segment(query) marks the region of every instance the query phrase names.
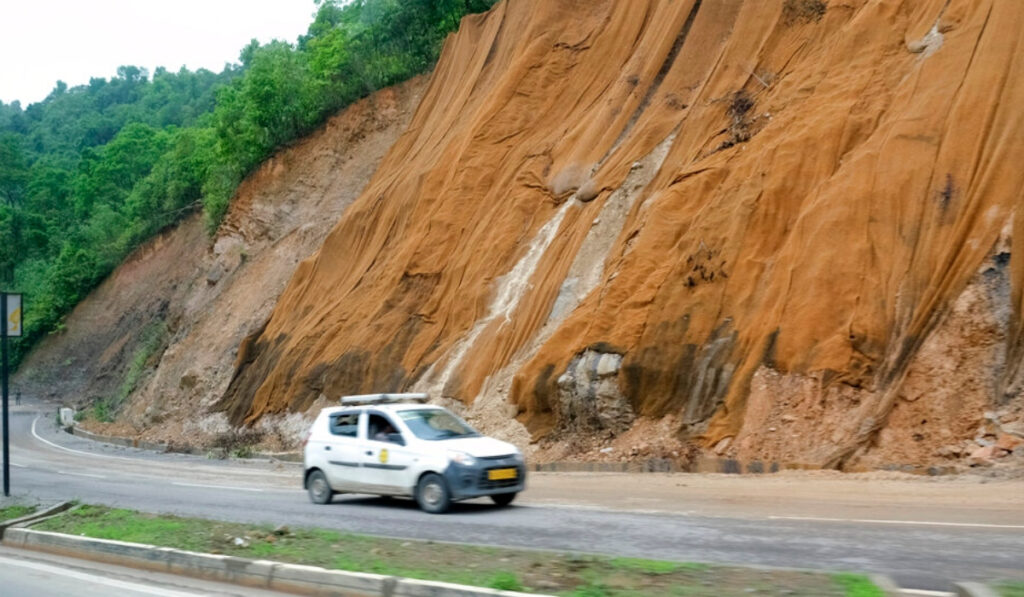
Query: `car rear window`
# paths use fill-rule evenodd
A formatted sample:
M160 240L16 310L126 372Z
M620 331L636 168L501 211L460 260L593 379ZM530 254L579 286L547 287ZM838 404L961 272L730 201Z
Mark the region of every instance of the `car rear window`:
M358 423L359 413L348 413L346 414L340 414L331 416L329 421L331 434L336 435L357 438L358 428Z

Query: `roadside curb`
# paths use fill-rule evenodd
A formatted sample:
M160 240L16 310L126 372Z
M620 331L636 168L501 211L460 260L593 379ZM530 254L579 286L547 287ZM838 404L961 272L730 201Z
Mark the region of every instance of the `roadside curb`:
M584 472L607 473L706 473L758 475L776 473L783 470L832 470L819 465L806 463L763 461L758 460L746 461L738 459L706 456L701 456L685 465L671 459L655 458L641 461L621 462L559 462L530 464L528 468L534 472ZM957 473L955 467L890 466L878 468L862 468L852 469L847 472L897 471L926 476L938 476Z
M960 583L954 583L957 597L999 597L996 591L981 583L973 582L964 582Z
M74 506L74 502L62 502L44 510L21 517L0 522L0 539L2 539L7 529L20 525L40 521L66 511Z
M869 579L875 586L879 588L886 597L902 597L904 594L900 588L892 578L886 575L878 574L869 574Z
M63 428L70 434L94 441L116 445L160 452L168 452L168 444L142 441L136 439L102 435L90 432L76 426L72 426L68 428Z
M91 441L164 453L181 453L201 456L217 451L217 449L205 450L197 449L179 450L173 449L171 445L164 443L146 441L133 438L128 438L117 436L111 436L90 432L76 425L62 428L65 432ZM237 460L268 460L293 463L302 462L302 454L297 452L255 452L251 458L242 458Z
M440 582L417 580L373 574L328 570L324 568L193 552L164 547L68 535L22 528L8 528L1 542L8 547L45 552L65 556L159 572L163 572L305 595L342 594L352 597L545 597L549 596L466 586Z
M659 458L626 462L573 462L569 461L528 464L528 470L534 472L552 472L627 473L708 473L757 475L776 473L783 470L826 470L821 465L791 462L746 461L738 459L708 456L701 456L683 466L673 459ZM198 455L208 454L218 450L174 450L169 444L143 441L137 439L102 435L87 431L75 425L64 429L68 433L94 441L160 452L171 452ZM957 468L949 466L893 466L875 468L862 468L852 469L846 472L896 471L925 476L937 476L957 474ZM287 463L302 463L302 452L256 452L249 458L243 458L238 460L268 460Z

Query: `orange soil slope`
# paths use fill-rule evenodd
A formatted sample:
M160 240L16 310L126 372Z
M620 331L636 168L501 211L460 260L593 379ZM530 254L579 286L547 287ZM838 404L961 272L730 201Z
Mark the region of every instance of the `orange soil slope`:
M797 458L833 466L862 456L894 411L932 403L932 426L908 440L889 438L892 451L909 450L919 434L931 447L972 434L986 408L1020 402L1024 259L1008 247L1024 229L1024 3L993 0L836 1L648 0L511 0L465 22L448 41L414 120L317 254L300 265L264 329L242 343L234 377L218 405L236 423L310 406L318 397L426 386L469 405L503 376L514 380L501 388L535 438L574 431L618 434L640 418L674 417L680 436L740 457ZM968 345L974 332L992 349L972 361L927 345L941 329ZM979 395L962 406L936 408L931 392L961 386ZM779 420L794 427L772 441Z

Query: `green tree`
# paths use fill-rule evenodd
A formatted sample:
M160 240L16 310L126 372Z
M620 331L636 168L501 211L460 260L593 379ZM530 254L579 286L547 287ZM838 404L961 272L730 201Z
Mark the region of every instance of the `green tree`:
M307 32L295 44L250 42L240 53L240 64L226 66L222 72L156 69L151 77L144 67L124 65L109 79L94 77L85 85L70 87L59 80L45 100L23 108L19 103L0 104L0 275L30 296L24 322L26 340L18 344L22 352L41 336L62 327L62 318L133 249L157 232L201 206L210 232L216 231L241 180L276 150L306 135L342 107L374 91L428 70L436 62L443 38L457 27L464 14L488 9L493 0L320 0Z

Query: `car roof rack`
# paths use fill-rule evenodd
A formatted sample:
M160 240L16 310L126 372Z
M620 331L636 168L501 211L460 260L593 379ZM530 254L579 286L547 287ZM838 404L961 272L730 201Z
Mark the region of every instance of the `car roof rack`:
M364 405L376 405L383 404L413 402L424 403L429 399L429 395L425 393L380 393L376 394L372 394L345 396L340 399L340 403L347 406Z

